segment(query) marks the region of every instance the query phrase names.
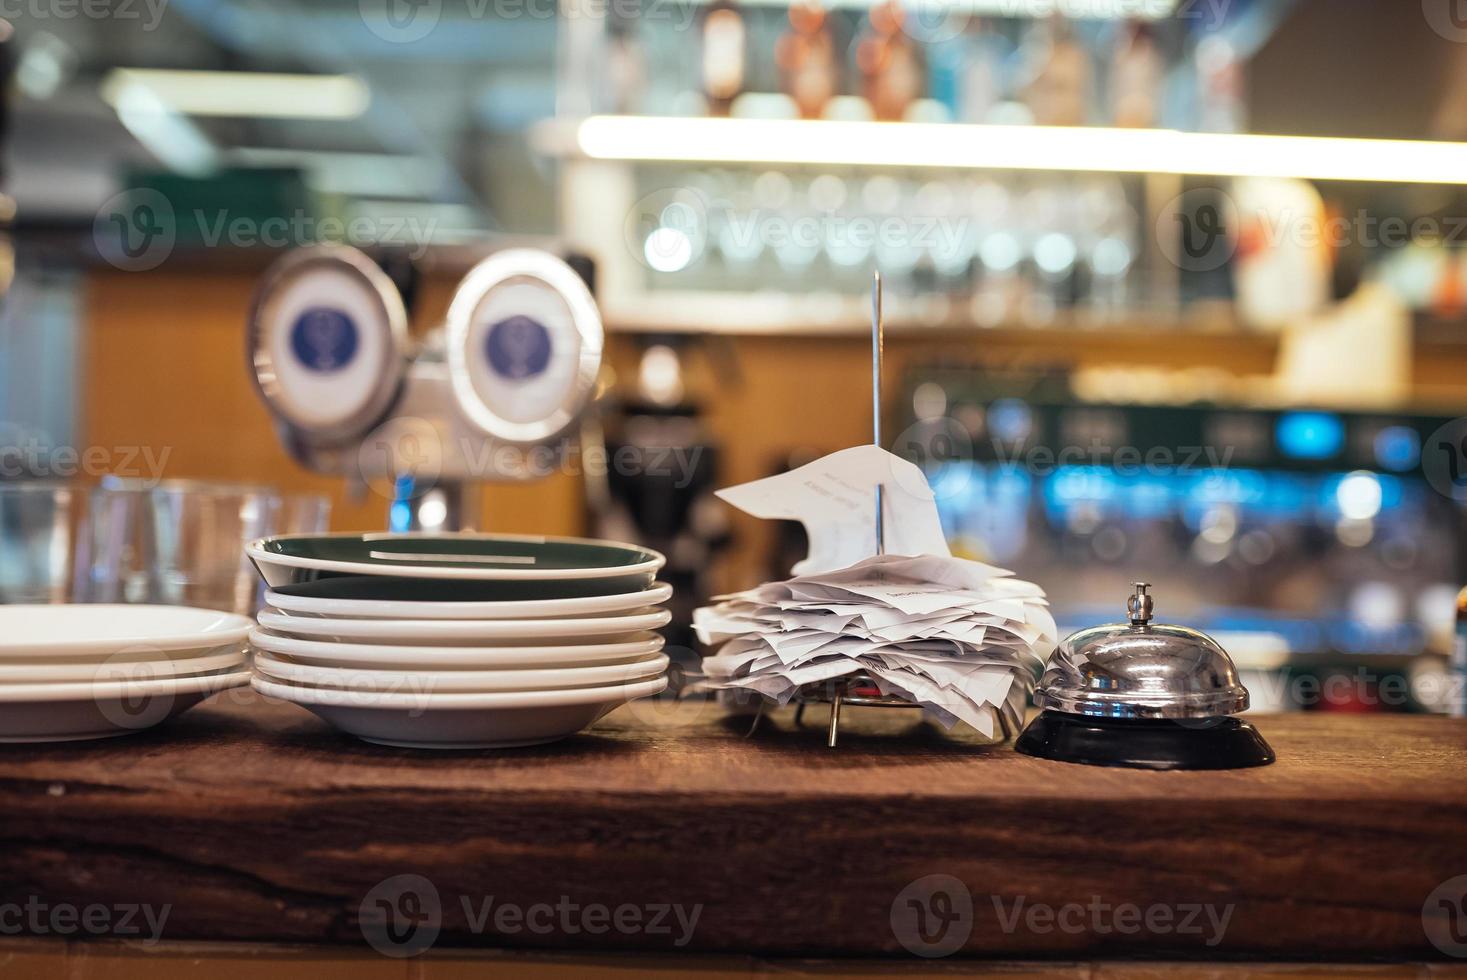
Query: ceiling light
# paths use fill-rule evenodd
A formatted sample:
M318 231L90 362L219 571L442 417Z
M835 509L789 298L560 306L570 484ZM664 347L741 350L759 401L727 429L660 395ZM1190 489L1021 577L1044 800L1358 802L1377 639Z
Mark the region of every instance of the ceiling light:
M1169 130L754 119L596 116L581 121L576 130L576 148L587 157L612 160L1000 170L1037 170L1292 178L1467 185L1467 143L1202 133Z
M178 113L199 116L318 119L352 119L364 114L371 100L368 84L355 76L121 68L112 71L104 78L101 89L104 99L115 108L128 89L141 86L151 92L159 101Z

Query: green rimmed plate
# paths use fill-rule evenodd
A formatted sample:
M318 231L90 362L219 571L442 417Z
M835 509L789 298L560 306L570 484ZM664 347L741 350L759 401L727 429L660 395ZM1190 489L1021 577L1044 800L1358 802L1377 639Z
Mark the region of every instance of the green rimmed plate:
M560 606L598 602L597 611L613 611L663 603L668 596L640 587L640 577L559 581L453 581L403 578L384 575L360 576L348 575L301 582L272 589L266 595L267 604L290 611L336 615L357 615L434 618L440 615L404 608L410 606L435 606L444 609L443 618L491 618L492 607L505 608L548 603ZM352 606L364 606L371 611L350 612ZM464 611L450 615L447 611L453 605ZM517 612L505 615L527 615Z
M271 588L342 576L378 576L449 581L501 581L580 582L593 579L605 584L607 593L647 589L666 559L656 552L630 544L574 538L490 534L346 533L317 535L286 535L257 540L246 546L246 554Z

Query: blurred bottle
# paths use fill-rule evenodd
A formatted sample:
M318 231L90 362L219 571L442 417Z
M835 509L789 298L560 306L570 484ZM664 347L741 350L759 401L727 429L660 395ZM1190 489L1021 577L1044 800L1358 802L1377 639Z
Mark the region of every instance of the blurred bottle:
M977 259L975 287L971 299L971 315L982 326L999 326L1011 318L1015 307L1022 299L1023 281L1019 275L1024 249L1019 238L1019 218L1012 192L1002 183L989 179L976 184L970 195L969 209L974 221Z
M1220 35L1210 35L1197 43L1195 61L1200 97L1199 130L1205 132L1233 133L1246 131L1246 124L1244 68L1232 45Z
M1147 24L1136 22L1127 25L1122 29L1114 52L1111 73L1111 112L1114 126L1130 128L1153 128L1157 122L1157 108L1165 67L1164 62L1155 42L1152 30Z
M1075 194L1065 181L1044 181L1030 189L1020 200L1020 234L1029 261L1026 267L1032 274L1023 315L1031 323L1044 324L1053 320L1058 310L1074 305L1077 295L1076 273L1079 256L1076 234Z
M1052 20L1037 20L1025 37L1020 57L1021 76L1028 81L1023 87L1023 96L1036 124L1052 126L1081 126L1088 121L1087 101L1093 89L1093 66L1090 54L1078 41L1064 18L1057 15Z
M727 116L734 100L744 87L746 51L746 31L743 17L732 0L717 0L709 7L703 22L701 70L703 86L710 116Z
M643 111L643 97L647 84L647 64L646 53L638 37L630 27L623 25L608 30L607 71L610 101L609 111L619 114L636 114Z
M1464 280L1464 264L1460 256L1453 251L1443 249L1443 259L1440 264L1437 276L1431 288L1430 311L1439 319L1453 321L1460 320L1467 311L1467 284Z
M1250 326L1278 330L1325 311L1331 300L1333 256L1327 237L1290 234L1291 227L1329 228L1327 205L1316 187L1307 181L1288 178L1241 178L1234 181L1220 211L1215 205L1211 219L1199 211L1192 226L1180 226L1191 242L1198 243L1209 240L1208 221L1215 229L1219 213L1225 222L1232 211L1237 214L1237 249L1231 265L1239 317Z
M922 95L924 73L920 52L912 37L903 31L904 12L898 2L891 0L873 7L856 45L856 66L862 78L864 96L870 105L873 116L880 121L899 121L903 119L909 106Z
M1007 64L1014 51L1011 43L981 20L974 19L962 34L929 47L929 95L947 106L954 121L969 123L982 123L990 120L994 110L1008 95Z
M777 41L775 54L785 90L795 103L802 119L817 119L823 115L825 108L838 91L838 74L834 44L825 10L816 3L796 3L789 8L788 15L790 27Z
M4 190L0 190L0 299L8 292L15 278L15 252L11 233L16 215L16 201ZM10 93L17 64L15 31L11 21L0 19L0 90ZM12 112L9 99L0 98L0 147L7 143L11 128ZM6 168L0 165L0 188L5 188L8 184Z
M1467 586L1458 593L1456 605L1456 630L1452 649L1451 658L1448 710L1452 717L1467 717Z

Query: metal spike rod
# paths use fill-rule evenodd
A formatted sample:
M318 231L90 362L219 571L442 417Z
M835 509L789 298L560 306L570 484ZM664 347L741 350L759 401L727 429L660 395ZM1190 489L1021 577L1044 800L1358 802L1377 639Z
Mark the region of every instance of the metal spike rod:
M876 270L873 274L872 295L872 388L873 444L880 447L882 443L881 424L881 391L884 350L884 331L882 301L882 281L880 271ZM876 490L875 526L876 538L876 552L879 556L885 553L884 536L884 487L878 483Z

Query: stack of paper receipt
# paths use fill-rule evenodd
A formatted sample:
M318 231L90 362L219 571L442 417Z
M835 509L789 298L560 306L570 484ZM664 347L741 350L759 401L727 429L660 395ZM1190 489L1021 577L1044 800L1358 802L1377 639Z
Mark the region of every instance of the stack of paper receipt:
M722 648L702 662L708 687L751 690L784 704L804 686L864 672L884 692L919 704L947 728L961 719L986 736L1019 729L1035 679L1056 642L1056 628L1042 590L1002 569L950 556L941 537L931 491L918 468L876 447L866 446L833 454L790 473L723 491L720 495L755 514L800 519L810 532L812 558L796 566L797 577L729 596L695 613L694 624L702 641ZM887 554L874 556L875 485L883 485ZM931 554L900 553L915 542ZM867 557L848 554L852 536Z

